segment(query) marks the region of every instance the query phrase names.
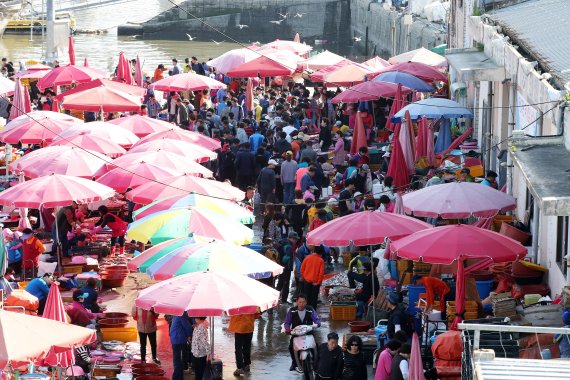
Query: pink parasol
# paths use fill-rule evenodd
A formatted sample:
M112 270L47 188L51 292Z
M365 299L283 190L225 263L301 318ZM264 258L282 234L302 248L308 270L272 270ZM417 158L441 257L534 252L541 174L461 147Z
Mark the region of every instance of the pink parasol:
M136 61L135 72L135 76L134 81L137 86L143 87L143 78L142 65L139 56L137 55Z
M91 179L106 163L111 161L111 159L97 152L85 150L81 148L65 146L53 146L37 150L38 154L32 155L25 155L10 165L25 173L27 177L36 178L54 173Z
M360 83L364 81L367 75L373 73L373 70L365 66L361 65L354 64L350 64L339 68L327 74L323 78L323 82L331 84L335 86L351 86Z
M427 133L428 125L427 118L423 117L417 122L418 128L418 132L416 140L415 151L415 161L419 161L422 157L426 157L427 153Z
M459 224L434 228L427 231L420 231L398 240L391 242L390 249L401 258L433 264L450 265L457 261L457 275L456 306L457 316L453 324L452 328L460 322L465 309L465 276L475 270L481 270L493 263L508 262L523 258L528 253L527 248L517 241L495 232L469 225ZM480 259L474 264L465 268L465 262L472 259ZM433 187L438 189L443 185Z
M103 87L123 92L138 97L142 97L146 94L146 90L142 88L135 86L119 82L106 79L96 79L89 82L82 83L71 89L65 92L58 95L57 98L61 100L68 96L82 92L94 88Z
M133 84L132 72L131 71L130 64L124 53L125 52L120 52L117 68L116 76L114 80L128 84Z
M142 103L142 98L125 92L107 87L97 87L70 95L64 95L62 105L66 109L70 109L96 112L100 111L107 112L113 112L130 111L134 112L139 111Z
M129 164L127 164L109 171L97 179L97 182L110 187L121 193L125 192L129 188L135 188L148 182L159 181L172 176L176 171L171 168L142 161Z
M29 101L29 93L28 96L28 101L26 101L26 95L27 91L26 87L21 84L20 79L16 79L15 84L14 96L12 106L10 113L9 119L12 120L31 111L31 105Z
M402 125L397 123L392 143L392 148L387 175L392 177L394 185L399 192L409 185L409 175L408 170L406 163L399 136Z
M76 61L75 57L75 53L73 36L70 35L69 38L69 43L68 50L70 65L75 65L75 61Z
M221 182L185 174L186 175L173 176L165 179L160 183L149 182L127 193L127 199L139 204L149 204L158 199L162 199L179 195L187 195L193 193L212 196L223 199L234 200L242 200L246 194L239 189L226 183Z
M118 128L116 126L106 122L97 121L81 124L75 124L59 134L58 138L54 139L54 142L60 138L69 138L84 134L88 134L95 135L106 138L125 148L130 147L139 140L133 133L123 128Z
M217 158L217 153L197 145L180 140L166 139L156 139L137 146L130 149L129 154L147 152L164 151L176 154L184 157L189 160L201 163L209 161Z
M398 88L395 95L390 109L388 118L386 122L386 128L394 132L395 128L391 121L391 117L401 110L405 104L403 91L402 91L404 87L400 84L398 84Z
M425 380L423 364L421 352L421 348L418 336L415 331L412 336L412 342L411 351L409 359L409 369L408 380Z
M15 91L16 83L12 80L0 76L0 95L7 96L13 95ZM15 74L15 78L18 78L17 74L16 76Z
M64 323L68 322L64 306L59 289L58 283L53 283L50 288L45 305L42 317ZM67 367L73 364L75 360L74 355L74 350L69 350L59 353L57 353L52 349L44 359L44 364L54 366Z
M381 70L381 72L389 72L394 71L407 73L415 76L429 83L436 81L442 81L447 82L448 79L446 75L434 68L425 64L417 62L404 62L389 66Z
M468 182L454 182L435 186L428 187L407 194L403 197L406 213L414 215L418 217L428 217L435 218L440 217L447 219L469 218L470 216L483 217L494 217L497 213L513 210L516 206L516 200L511 196L484 185Z
M22 231L27 228L32 228L30 221L28 217L28 208L24 207L20 207L19 210L20 217L18 225L18 231ZM19 176L19 183L24 183L25 181L25 177L24 173L20 173Z
M203 135L198 133L184 130L177 128L173 126L170 130L162 131L153 133L140 139L133 147L140 145L152 140L165 138L185 141L191 143L195 144L207 149L213 150L220 149L221 147L220 141Z
M367 143L366 134L363 123L362 116L359 110L356 115L356 121L350 149L350 154L353 155L357 153L360 147L367 147Z
M287 76L292 74L296 69L297 63L292 61L280 62L273 58L262 56L252 60L230 70L226 75L230 77L245 78L261 77L263 78L273 76Z
M347 59L330 51L326 50L305 60L299 63L298 66L300 69L319 70L329 67Z
M16 144L19 142L26 144L39 144L47 141L51 141L55 136L64 130L77 124L80 120L69 115L48 111L34 111L18 117L10 121L0 133L0 141L11 144Z
M77 147L91 151L97 152L106 156L114 158L122 155L126 153L125 149L108 138L100 136L87 134L79 134L66 139L59 139L51 143L49 146L62 146Z
M252 78L248 78L247 82L246 91L246 96L245 105L246 111L250 111L253 110L254 105L253 104L253 98L254 96L253 91L254 93L253 86L253 82Z
M174 176L176 172L181 173L186 173L204 177L212 177L213 175L212 171L194 161L183 159L185 157L165 150L156 150L158 151L128 153L114 160L99 171L95 176L100 176L113 169L116 167L122 167L133 164L145 162L160 166L172 170L173 172L170 176Z
M189 316L221 316L224 312L231 316L241 314L251 314L277 306L279 292L249 277L239 274L224 272L197 272L183 275L166 280L140 291L139 295L135 302L136 306L148 310L153 308L155 312L173 315L181 315L186 311Z
M400 95L410 93L412 90L406 87L399 86L398 84L380 81L367 81L351 87L347 89L332 99L332 103L355 103L360 101L377 100L381 98L392 97L396 96L400 88Z
M414 149L414 145L413 126L408 112L406 112L405 124L402 122L399 137L399 141L401 145L403 155L405 159L406 166L410 175L415 173Z
M51 71L51 68L48 66L40 64L34 65L29 66L26 70L17 72L14 76L15 78L26 79L41 79Z
M151 84L149 87L156 90L165 91L194 91L206 89L223 89L227 87L227 85L212 78L194 73L184 73L182 74L174 75L160 80Z
M67 205L73 202L82 203L89 203L106 199L114 195L115 191L111 188L86 179L64 175L53 174L47 176L36 178L14 186L0 193L0 204L7 206L38 208L41 206L48 208Z
M389 63L394 65L396 64L410 62L417 62L433 67L440 69L445 69L448 65L446 58L423 47L409 51L396 56L392 57L388 60Z
M142 138L156 132L162 132L174 129L180 129L175 125L161 120L139 115L130 115L132 116L122 117L107 122L111 124L117 125L130 131L138 137Z
M234 49L229 51L214 59L207 62L208 66L216 68L219 72L225 74L231 70L243 64L252 60L260 57L261 55L253 50L249 48L243 48L239 49Z
M5 368L9 366L16 368L32 363L38 363L52 350L56 353L64 352L73 348L91 343L96 340L96 330L89 329L27 314L11 312L6 310L0 310L0 368Z
M316 82L323 82L326 75L342 67L349 65L360 65L347 59L343 59L332 65L329 65L325 67L310 75L310 77L311 81Z
M79 83L89 82L95 79L105 78L109 75L102 71L83 66L68 65L66 66L61 66L54 69L38 81L37 85L40 90L44 90L51 87L63 85L67 85Z
M373 70L376 71L380 70L391 65L389 62L377 56L374 57L362 63L363 65L367 66Z
M406 236L419 230L430 229L434 226L413 218L398 214L374 211L364 211L341 217L327 223L310 232L307 237L307 243L311 245L317 245L324 244L330 246L369 245L380 244L384 242L385 238L394 238Z
M258 50L261 50L270 47L279 50L289 50L297 55L302 56L307 55L313 48L309 45L295 41L281 40L278 39L274 41L260 46Z

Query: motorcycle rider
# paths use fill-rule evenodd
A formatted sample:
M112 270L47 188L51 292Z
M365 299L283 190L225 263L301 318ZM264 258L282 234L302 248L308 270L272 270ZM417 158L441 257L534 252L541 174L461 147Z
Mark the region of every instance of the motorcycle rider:
M319 328L321 324L320 318L315 309L308 305L307 304L307 296L303 294L298 294L296 302L296 306L291 307L287 312L284 323L285 333L290 334L292 329L300 325L304 325L311 326L315 323ZM293 348L293 342L294 336L291 336L289 347L289 351L291 356L292 362L290 369L290 371L297 370L300 374L304 371L300 368L297 365Z

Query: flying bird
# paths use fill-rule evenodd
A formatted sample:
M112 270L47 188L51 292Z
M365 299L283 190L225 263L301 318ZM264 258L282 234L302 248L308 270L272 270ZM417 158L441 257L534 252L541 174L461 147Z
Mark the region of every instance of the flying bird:
M218 42L212 39L212 43L213 42L217 45L219 45L225 41Z
M129 37L132 37L130 38L136 39L141 36L139 35L133 35Z
M287 12L285 15L284 15L280 13L278 13L283 19L287 18L288 14Z
M286 19L280 19L282 20L274 21L276 20L270 21L268 22L273 23L277 25L279 25Z
M361 41L361 37L355 37L353 38L355 42L357 42Z
M237 26L240 30L244 28L248 28L248 25L238 24Z
M307 13L295 13L297 14L293 17L303 18L301 17Z
M193 40L197 37L192 37L190 34L186 33L186 35L191 42Z

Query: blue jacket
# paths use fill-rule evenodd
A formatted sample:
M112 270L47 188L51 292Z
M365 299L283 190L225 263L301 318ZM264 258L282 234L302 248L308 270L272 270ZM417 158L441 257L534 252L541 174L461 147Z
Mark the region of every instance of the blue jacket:
M258 132L256 132L249 137L249 141L251 145L250 149L254 154L263 142L265 138L265 137Z
M25 290L29 293L41 300L47 299L47 296L49 292L49 287L45 281L41 278L36 278L32 280L31 280L29 284L26 286Z
M189 317L185 315L181 316L174 316L170 328L170 340L172 345L184 344L187 343L187 339L192 336L193 332L193 328Z
M90 287L86 286L85 286L80 289L84 292L90 295L85 299L84 298L83 306L87 309L92 311L92 307L97 303L98 293L96 290Z
M253 176L255 169L255 158L254 154L250 151L245 149L240 149L236 154L236 158L234 162L236 169L237 175L248 176Z

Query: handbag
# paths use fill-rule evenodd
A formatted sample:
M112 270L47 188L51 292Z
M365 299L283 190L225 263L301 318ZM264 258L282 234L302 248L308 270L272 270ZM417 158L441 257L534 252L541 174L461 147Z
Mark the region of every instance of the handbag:
M221 380L223 379L221 371L221 366L217 366L212 364L212 362L208 361L204 370L203 380Z

